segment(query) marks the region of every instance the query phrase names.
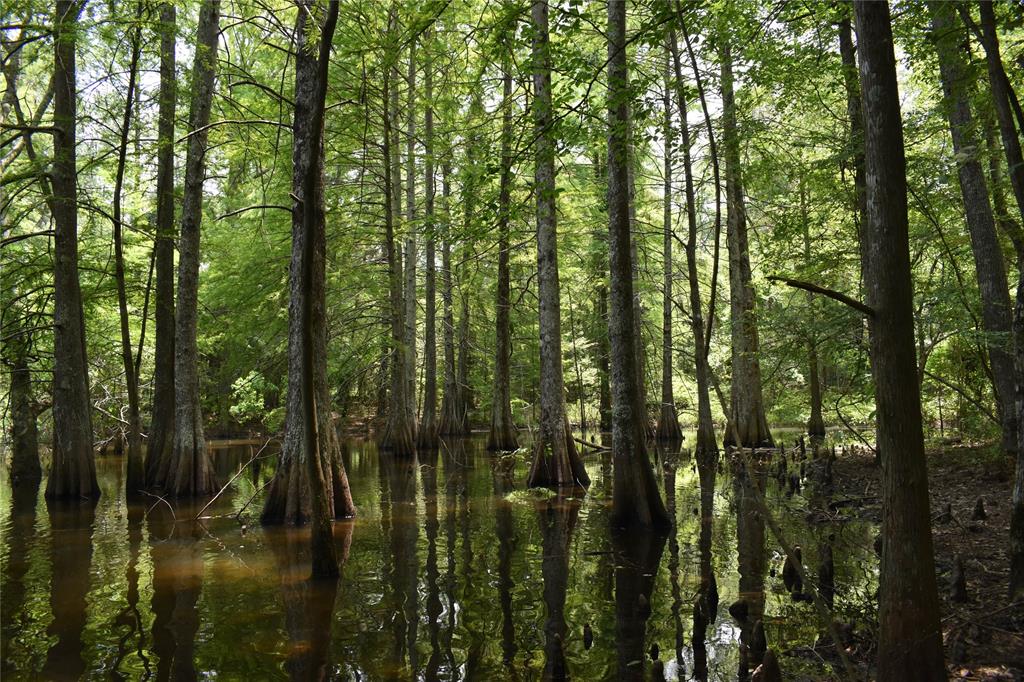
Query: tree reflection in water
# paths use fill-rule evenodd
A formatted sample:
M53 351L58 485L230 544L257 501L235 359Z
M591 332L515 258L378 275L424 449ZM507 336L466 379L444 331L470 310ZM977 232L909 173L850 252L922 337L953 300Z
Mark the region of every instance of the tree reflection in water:
M0 675L6 675L14 672L18 669L11 657L13 646L18 639L25 636L33 616L26 608L26 597L29 585L28 576L31 567L30 554L38 543L36 528L36 512L39 495L39 481L23 482L12 491L8 523L4 533L4 560L0 585L0 611L3 615L0 625Z
M279 578L288 643L284 667L292 680L322 680L331 679L330 643L332 624L339 579L311 579L310 541L308 528L281 527L269 527L264 530L265 540L274 557ZM334 537L340 561L343 566L348 560L353 532L353 523L348 520L334 523Z
M617 680L643 680L645 665L645 639L648 619L651 614L652 593L667 535L653 530L641 529L613 529L611 531L616 564L615 585L615 633L617 668Z
M429 679L634 679L652 676L652 658L662 660L667 679L718 679L752 674L762 647L768 536L751 498L752 485L740 474L716 472L716 462L692 462L681 452L660 453L659 478L675 523L670 535L612 533L607 525L612 463L604 451L585 458L594 482L583 499L565 495L542 501L522 489L523 453L487 454L482 438L446 439L437 452L421 451L416 459L397 459L357 440L349 443L347 470L360 508L356 520L336 523L336 541L352 547L337 587L307 584L305 529L245 528L234 517L241 508L252 520L266 466L254 485L248 471L204 513L202 525L190 521L205 503L148 499L136 507L117 494L106 494L97 505L51 505L46 515L37 491L12 489L0 478L0 609L3 613L3 675L65 679L89 676L147 678L186 680L214 675L234 679L294 678ZM849 619L874 592L870 524L852 518L841 526L807 525L802 514L787 514L778 486L755 474L786 533L804 546L814 585L830 592L821 564L832 550L839 617ZM806 601L793 601L780 591L769 596L772 646L780 650L815 646L822 632ZM97 472L104 491L117 490L122 458L101 458ZM789 656L786 673L813 675L820 663ZM248 453L229 451L217 470L233 471L248 462ZM719 586L726 604L743 603L743 618L730 617L717 603ZM813 485L803 487L809 508L827 507L827 497L815 502ZM730 498L734 509L715 501Z
M56 636L56 641L50 646L42 672L44 679L79 679L87 670L82 649L82 635L87 619L87 597L90 587L90 573L93 550L92 536L95 517L96 500L84 499L80 500L47 500L47 508L50 522L51 558L51 578L50 605L53 619L47 631L49 635Z
M572 537L577 521L584 491L570 488L559 490L556 496L537 502L538 522L542 539L542 553L543 598L546 610L544 629L544 652L545 662L542 676L544 680L568 680L569 673L565 655L565 644L567 629L565 617L565 606L569 575L569 552Z
M759 490L764 493L767 475L763 469L750 467L755 481L750 479L745 468L738 467L733 480L736 505L737 523L737 546L739 570L739 599L744 603L740 611L746 615L738 620L741 628L738 679L742 681L748 679L749 675L760 663L765 651L764 626L765 588L765 577L767 570L767 562L765 542L765 522L757 510L752 486L756 484Z
M419 530L416 520L417 457L401 457L383 453L380 458L382 489L382 525L388 540L389 552L384 577L391 607L392 646L389 668L396 679L408 677L409 671L418 671L418 654L416 646L418 623L418 591L417 587L418 561L417 545Z

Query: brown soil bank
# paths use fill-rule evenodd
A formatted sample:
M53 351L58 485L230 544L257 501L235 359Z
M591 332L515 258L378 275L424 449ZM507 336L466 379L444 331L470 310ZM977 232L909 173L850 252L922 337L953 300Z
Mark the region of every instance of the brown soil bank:
M940 588L946 661L950 679L1024 680L1024 604L1008 602L1009 561L1007 550L1009 534L1012 462L989 447L958 446L928 449L928 468L936 568ZM834 465L837 492L877 499L879 471L874 465L872 453L859 451L839 458ZM954 593L961 561L966 582L966 595ZM877 517L878 508L865 507L860 512ZM984 510L982 515L977 509L979 498Z

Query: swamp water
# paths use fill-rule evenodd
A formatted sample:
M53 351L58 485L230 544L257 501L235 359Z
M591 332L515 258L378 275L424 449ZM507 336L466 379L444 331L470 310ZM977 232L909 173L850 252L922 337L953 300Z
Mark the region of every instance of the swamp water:
M353 679L619 679L652 675L652 654L662 661L667 679L741 680L750 664L743 645L757 636L753 623L762 617L767 644L778 652L795 648L801 656L779 656L784 672L829 678L832 669L812 649L832 646L810 603L792 600L784 585L782 550L756 511L748 478L724 468L700 472L689 454L659 452L655 469L676 526L668 536L610 533L607 522L612 486L609 454L586 451L585 462L593 484L583 498L555 498L522 490L528 464L526 452L497 457L485 451L482 436L445 441L438 454L409 461L378 454L372 442L347 441L344 456L359 517L334 526L344 563L340 581L324 585L309 583L308 533L296 529L259 527L260 491L273 472L274 456L252 465L194 522L202 506L149 498L130 504L124 500L124 460L113 457L96 458L102 497L97 504L46 504L40 490L12 492L6 471L0 471L0 613L3 680L52 679ZM772 475L755 475L789 541L800 545L812 576L827 545L834 555L836 617L847 620L862 618L878 582L873 525L858 521L810 525L806 519L817 502L811 492L787 497ZM246 448L213 451L219 480L226 481L252 456ZM695 610L694 602L713 574L719 601ZM750 612L743 624L730 615L729 606L742 597Z

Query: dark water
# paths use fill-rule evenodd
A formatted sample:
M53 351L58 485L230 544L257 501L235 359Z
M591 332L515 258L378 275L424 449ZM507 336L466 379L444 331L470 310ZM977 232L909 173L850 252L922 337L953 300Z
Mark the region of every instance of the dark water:
M538 679L568 675L581 681L651 675L653 652L664 662L667 679L735 679L753 665L740 645L755 636L751 623L763 615L766 643L777 650L812 648L824 633L811 604L793 601L782 584L782 551L754 509L749 478L728 472L700 471L686 453L660 454L656 469L677 525L669 536L610 533L607 521L611 482L609 462L596 453L585 457L593 485L583 499L549 498L521 490L528 462L524 453L497 458L484 451L482 438L447 442L438 454L407 462L379 455L372 443L348 442L346 462L359 517L336 525L335 536L345 560L338 584L309 584L308 533L259 527L260 489L272 472L273 457L246 472L195 522L199 507L147 498L141 505L124 502L122 459L99 457L100 503L47 506L40 491L12 493L5 471L0 486L2 679L316 679ZM816 501L810 492L786 498L771 476L756 476L791 542L800 544L812 574L827 543L835 556L836 609L842 619L861 613L876 585L875 528L860 522L809 526L804 519ZM814 654L781 657L784 671L828 678L832 668ZM250 455L245 449L215 453L221 480L227 480ZM713 574L720 598L714 613L694 607L695 598ZM752 614L741 626L727 610L742 595Z

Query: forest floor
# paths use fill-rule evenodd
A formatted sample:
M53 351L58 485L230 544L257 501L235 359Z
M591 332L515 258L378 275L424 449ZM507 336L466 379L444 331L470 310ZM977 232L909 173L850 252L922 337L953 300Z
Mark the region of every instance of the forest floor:
M1009 561L1007 550L1009 531L1013 462L992 447L956 446L929 449L927 455L936 567L941 603L943 636L950 679L1024 680L1024 606L1008 602ZM876 500L879 493L879 469L874 465L872 453L861 450L838 457L833 468L837 493ZM954 601L950 589L957 557L963 560L967 591L967 601ZM879 521L880 508L875 504L860 508L861 515ZM984 519L974 513L979 498L984 506Z

